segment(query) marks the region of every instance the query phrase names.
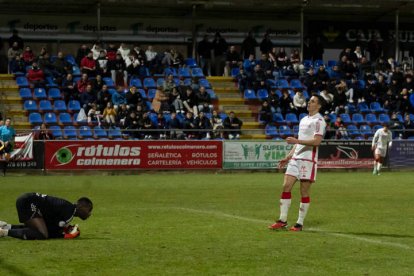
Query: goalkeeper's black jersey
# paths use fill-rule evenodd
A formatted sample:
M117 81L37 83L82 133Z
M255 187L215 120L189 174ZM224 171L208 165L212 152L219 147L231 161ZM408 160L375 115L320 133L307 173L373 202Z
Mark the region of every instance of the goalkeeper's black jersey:
M32 203L36 205L46 223L48 227L62 227L70 223L74 216L76 209L76 205L64 199L59 198L38 193L30 193L25 195Z

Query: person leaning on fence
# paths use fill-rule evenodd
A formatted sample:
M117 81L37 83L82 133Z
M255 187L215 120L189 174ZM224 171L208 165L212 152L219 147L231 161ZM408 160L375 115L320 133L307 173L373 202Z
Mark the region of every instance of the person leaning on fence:
M227 130L226 132L230 140L235 139L239 139L240 137L241 132L240 130L243 124L243 123L240 119L236 117L235 113L232 111L228 114L230 115L226 118L225 119L223 123L224 128Z

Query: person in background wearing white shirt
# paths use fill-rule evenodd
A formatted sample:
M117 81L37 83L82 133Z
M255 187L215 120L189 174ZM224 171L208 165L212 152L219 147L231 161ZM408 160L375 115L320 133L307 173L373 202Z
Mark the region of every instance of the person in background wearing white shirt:
M149 45L145 53L145 54L147 58L147 62L150 63L151 63L151 62L156 56L157 54L158 53L153 50L153 46Z
M373 175L380 175L380 171L383 163L387 154L387 150L392 146L392 134L388 127L387 123L383 123L383 128L379 129L376 131L372 141L372 150L374 153L374 164Z
M280 161L279 168L284 167L287 163L287 168L285 174L283 186L283 190L280 201L280 216L278 221L268 227L270 230L286 230L288 225L287 221L288 213L291 203L291 190L298 179L300 182L301 204L300 202L299 216L296 224L289 229L291 231L302 231L303 225L310 203L310 187L316 178L318 155L318 148L325 134L326 124L323 116L319 113L325 103L322 97L318 95L314 95L310 99L307 106L308 112L308 116L302 118L299 125L299 129L298 138L292 137L287 137L286 142L293 145L292 149L286 157Z

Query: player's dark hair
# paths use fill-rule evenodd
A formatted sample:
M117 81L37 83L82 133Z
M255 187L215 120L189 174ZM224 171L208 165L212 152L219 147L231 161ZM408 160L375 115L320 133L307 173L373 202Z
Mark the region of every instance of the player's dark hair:
M317 94L312 95L318 99L318 102L321 107L319 111L319 112L323 114L325 111L326 104L327 104L324 98L321 96Z
M85 197L82 197L78 199L77 204L77 205L84 206L90 208L91 211L93 209L93 205L92 201L89 198Z

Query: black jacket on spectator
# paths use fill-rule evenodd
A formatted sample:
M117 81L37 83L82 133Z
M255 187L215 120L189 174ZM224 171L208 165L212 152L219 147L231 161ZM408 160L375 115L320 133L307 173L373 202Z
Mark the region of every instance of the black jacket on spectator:
M198 54L204 58L209 59L211 58L212 43L207 40L207 41L203 39L203 40L198 43L197 50Z
M125 96L128 105L132 105L136 107L138 104L143 102L142 94L137 91L138 92L133 93L130 91L128 91Z

